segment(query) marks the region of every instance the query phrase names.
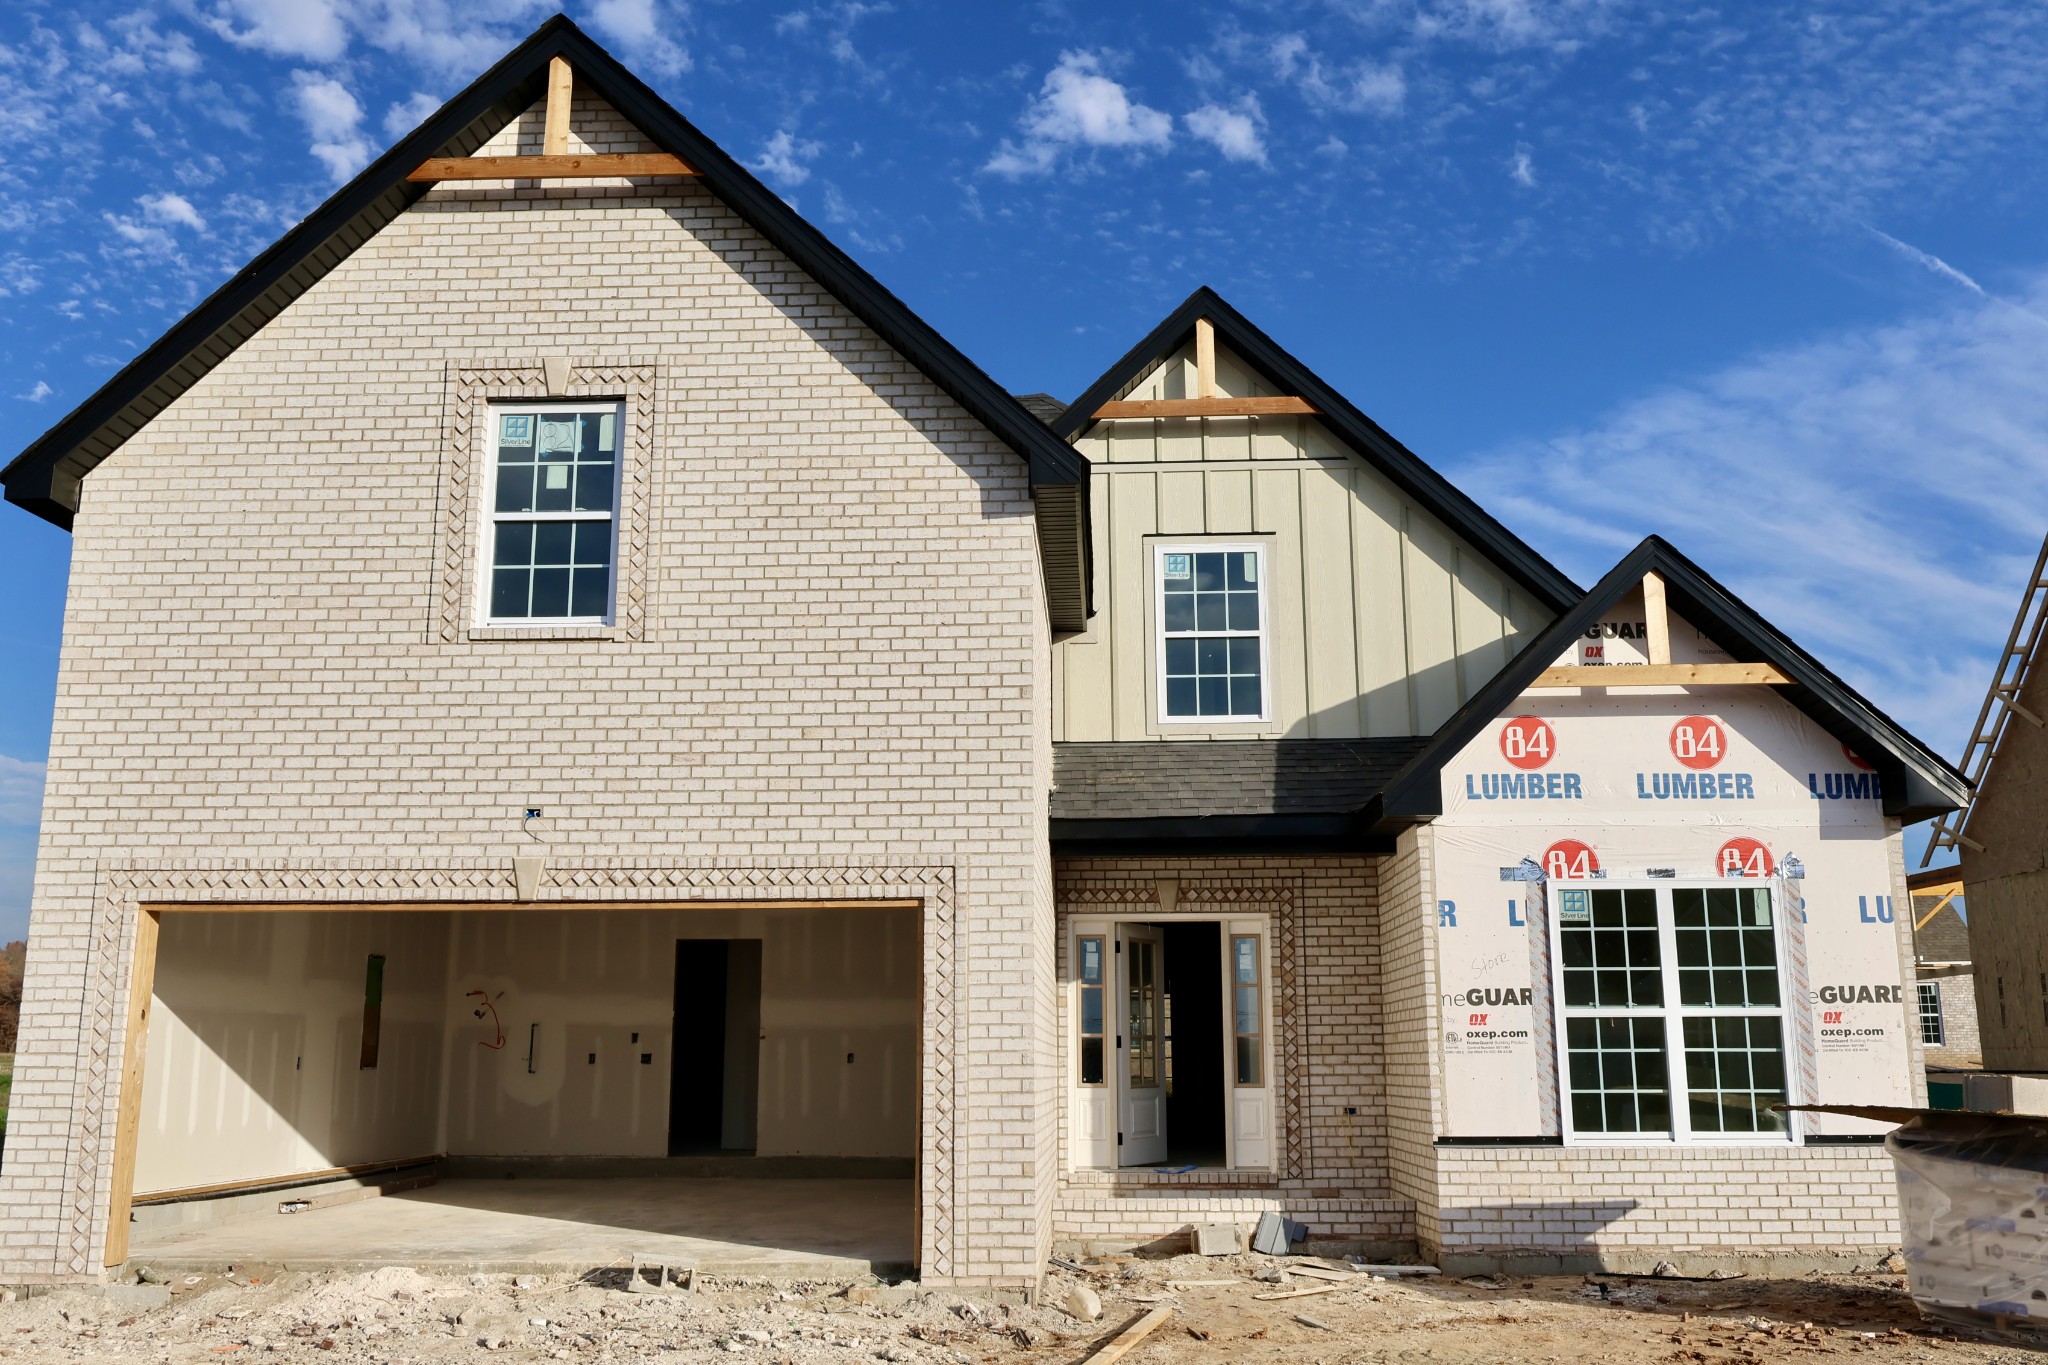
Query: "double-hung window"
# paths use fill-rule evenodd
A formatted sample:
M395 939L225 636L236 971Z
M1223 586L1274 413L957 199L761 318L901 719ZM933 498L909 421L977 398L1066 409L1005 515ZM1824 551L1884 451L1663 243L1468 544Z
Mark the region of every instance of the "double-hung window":
M1787 1139L1785 1119L1770 1108L1787 1100L1786 1027L1779 933L1770 888L1750 885L1555 886L1551 892L1566 1137L1582 1141L1648 1140L1705 1141Z
M491 496L485 561L487 618L490 624L607 624L612 618L622 411L618 403L566 405L494 405L491 411Z
M1160 633L1158 643L1160 718L1168 722L1258 722L1267 719L1264 549L1256 545L1168 545L1155 546L1156 610Z

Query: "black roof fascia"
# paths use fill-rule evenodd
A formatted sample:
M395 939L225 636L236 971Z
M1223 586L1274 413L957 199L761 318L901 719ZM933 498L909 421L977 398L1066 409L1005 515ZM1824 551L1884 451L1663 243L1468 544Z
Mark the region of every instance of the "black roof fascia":
M1207 856L1304 854L1374 856L1393 854L1396 840L1391 834L1364 829L1353 814L1304 816L1200 816L1129 819L1051 820L1049 824L1051 851L1057 857L1177 855Z
M1216 327L1220 341L1279 388L1314 404L1324 425L1475 548L1485 554L1551 612L1562 612L1582 597L1582 590L1548 561L1251 322L1208 286L1200 287L1076 399L1051 427L1070 442L1085 430L1102 404L1123 397L1161 359L1187 343L1197 319L1207 317Z
M700 170L703 185L809 274L1028 462L1033 485L1086 483L1086 461L911 310L564 16L557 14L237 274L0 471L7 499L69 530L81 480L102 458L229 353L277 309L248 325L243 315L339 237L342 247L299 281L300 292L430 188L405 179L417 166L471 132L464 155L544 94L547 62L562 55L586 84L661 146ZM471 128L487 115L503 115L480 137ZM71 458L96 437L103 449ZM247 330L222 342L221 334L240 323ZM130 407L160 398L147 412L131 413Z
M1557 617L1438 730L1427 749L1410 761L1359 814L1364 825L1386 833L1442 814L1440 770L1570 647L1574 640L1653 570L1664 576L1669 609L1708 636L1736 661L1772 663L1794 681L1771 689L1876 768L1884 794L1884 812L1910 824L1960 807L1968 798L1970 783L1957 769L1891 719L1663 539L1652 534L1622 559L1581 601Z

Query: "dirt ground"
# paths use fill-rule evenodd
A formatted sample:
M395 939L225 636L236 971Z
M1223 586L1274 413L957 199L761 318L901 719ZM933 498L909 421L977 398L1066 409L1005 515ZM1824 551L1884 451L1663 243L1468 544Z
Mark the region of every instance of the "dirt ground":
M1105 1260L1049 1274L1041 1305L1023 1308L910 1285L707 1282L691 1292L627 1294L622 1270L575 1277L428 1276L400 1267L353 1275L266 1272L246 1265L224 1275L172 1276L170 1304L148 1309L74 1289L0 1305L0 1357L8 1361L247 1362L259 1359L418 1365L461 1360L631 1362L750 1359L765 1365L887 1361L961 1365L1079 1362L1138 1315L1165 1304L1173 1312L1124 1362L1246 1362L1297 1365L1500 1365L1505 1362L1725 1365L1845 1354L1882 1362L2029 1362L2048 1360L2037 1351L1958 1336L1922 1321L1897 1275L1812 1276L1801 1279L1696 1281L1562 1277L1502 1280L1312 1278L1343 1263L1251 1256ZM1080 1282L1099 1295L1102 1318L1084 1322L1060 1307Z

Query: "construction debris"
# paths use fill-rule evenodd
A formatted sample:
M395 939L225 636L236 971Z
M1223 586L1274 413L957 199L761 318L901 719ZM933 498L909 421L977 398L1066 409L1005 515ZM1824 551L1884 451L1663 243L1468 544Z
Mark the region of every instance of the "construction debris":
M1198 1224L1193 1226L1191 1240L1194 1253L1204 1256L1223 1256L1236 1254L1242 1250L1240 1229L1235 1224Z
M1252 1249L1267 1255L1283 1256L1289 1254L1293 1244L1306 1239L1308 1229L1306 1225L1270 1211L1261 1215L1252 1239Z
M1154 1308L1131 1322L1118 1335L1087 1359L1087 1365L1110 1365L1134 1348L1148 1335L1172 1315L1172 1308L1163 1306Z
M583 1274L428 1274L396 1266L365 1274L313 1274L242 1265L235 1276L164 1265L170 1303L147 1309L81 1288L45 1290L0 1305L0 1365L82 1365L103 1360L360 1362L364 1365L462 1365L479 1359L513 1365L734 1359L737 1365L1105 1365L1111 1345L1127 1342L1120 1365L1299 1364L1324 1357L1303 1347L1327 1331L1331 1365L1513 1365L1594 1359L1605 1365L1722 1365L1838 1354L1881 1365L2010 1365L2039 1358L1928 1327L1905 1294L1903 1276L1823 1275L1713 1283L1651 1278L1612 1281L1608 1300L1580 1276L1522 1277L1471 1288L1450 1277L1300 1279L1276 1302L1254 1278L1261 1270L1325 1268L1321 1258L1181 1255L1075 1259L1047 1271L1035 1304L916 1283L769 1281L699 1275L692 1293L626 1293L630 1259ZM1096 1296L1101 1318L1084 1323L1064 1309L1069 1292L1083 1286ZM1310 1315L1295 1307L1303 1292L1320 1299ZM1144 1303L1173 1291L1173 1303Z
M1083 1322L1093 1322L1099 1320L1102 1314L1102 1306L1100 1298L1096 1291L1085 1284L1074 1284L1067 1292L1062 1301L1062 1305L1071 1316Z

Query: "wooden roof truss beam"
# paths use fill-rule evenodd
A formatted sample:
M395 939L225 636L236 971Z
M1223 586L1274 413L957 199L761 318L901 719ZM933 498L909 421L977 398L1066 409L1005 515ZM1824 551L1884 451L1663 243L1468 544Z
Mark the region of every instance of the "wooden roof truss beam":
M430 158L408 175L408 181L429 183L463 180L538 180L628 177L690 176L700 173L676 156L665 153L637 154L572 154L569 149L569 127L573 90L573 70L565 59L557 55L549 61L542 153L536 156Z
M1654 571L1646 574L1642 583L1648 663L1644 665L1563 665L1545 669L1531 685L1533 689L1594 687L1613 688L1713 685L1783 685L1793 680L1776 666L1766 663L1673 663L1671 658L1670 631L1665 579Z
M1215 327L1207 316L1195 320L1195 344L1197 379L1197 396L1179 399L1120 400L1103 403L1092 415L1097 420L1315 415L1320 410L1303 398L1288 396L1234 398L1221 395L1216 388Z

